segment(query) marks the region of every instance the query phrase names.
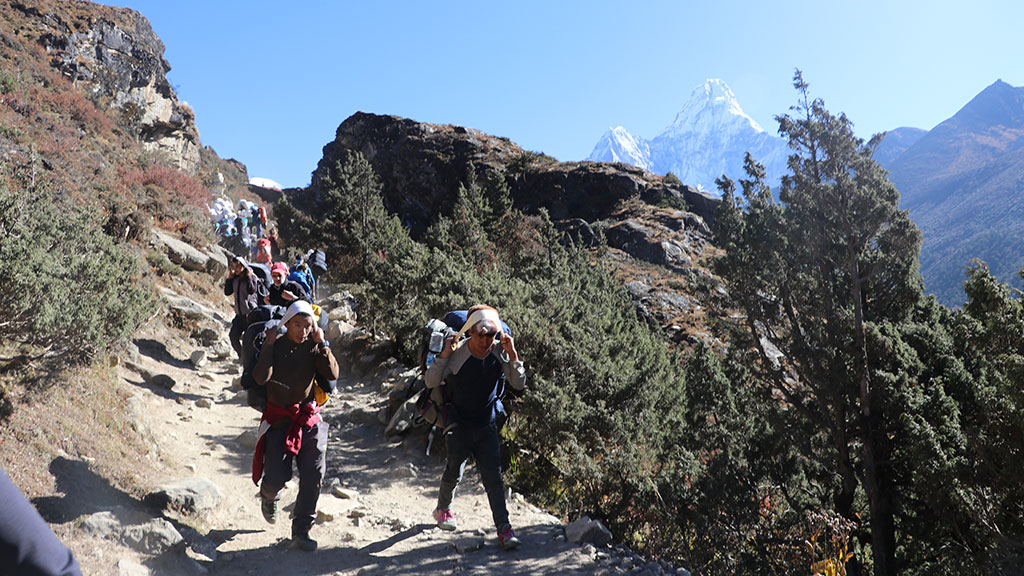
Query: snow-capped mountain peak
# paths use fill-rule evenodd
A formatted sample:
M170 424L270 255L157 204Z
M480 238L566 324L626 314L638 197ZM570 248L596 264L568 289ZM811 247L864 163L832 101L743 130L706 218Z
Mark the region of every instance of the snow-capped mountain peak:
M587 160L596 161L623 161L660 174L672 172L686 184L716 191L715 179L724 174L735 180L744 177L743 164L746 151L765 166L770 184L775 185L786 170L786 159L790 151L785 141L764 131L755 121L744 113L735 95L725 82L719 79L709 79L696 87L672 123L651 141L634 136L620 126L605 133Z
M686 129L699 132L701 128L710 125L720 125L724 122L745 124L757 132L763 132L762 128L754 120L744 113L733 92L723 80L717 79L708 79L702 84L693 89L688 100L675 118L673 122L666 132L676 129Z
M649 170L653 170L650 158L650 152L648 144L645 140L634 136L621 126L617 126L608 130L601 138L595 146L588 159L595 161L614 162L623 162Z

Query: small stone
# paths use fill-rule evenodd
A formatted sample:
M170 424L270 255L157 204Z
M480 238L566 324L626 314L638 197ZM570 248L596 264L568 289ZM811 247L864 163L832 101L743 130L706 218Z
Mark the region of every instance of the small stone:
M357 491L340 486L336 486L332 488L332 493L337 497L343 499L355 499L359 497L359 493Z
M196 401L196 406L202 408L212 408L213 404L212 400L208 398L201 398Z
M207 362L207 351L199 349L194 351L190 356L190 362L197 368L204 366Z
M485 540L480 538L463 538L456 540L451 543L454 549L460 554L464 554L478 550L484 547Z
M366 516L369 512L364 508L360 507L354 509L349 512L349 518L362 518Z

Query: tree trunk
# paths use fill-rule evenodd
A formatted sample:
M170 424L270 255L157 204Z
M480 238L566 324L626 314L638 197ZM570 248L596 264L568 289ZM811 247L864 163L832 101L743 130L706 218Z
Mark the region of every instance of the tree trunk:
M874 575L879 576L895 576L895 544L893 515L887 490L876 452L877 443L876 428L872 412L872 393L870 385L869 370L863 312L863 299L858 258L855 245L847 243L848 270L851 277L851 294L855 315L856 371L860 392L861 411L864 430L864 439L865 487L869 500L871 521L872 555L874 563Z

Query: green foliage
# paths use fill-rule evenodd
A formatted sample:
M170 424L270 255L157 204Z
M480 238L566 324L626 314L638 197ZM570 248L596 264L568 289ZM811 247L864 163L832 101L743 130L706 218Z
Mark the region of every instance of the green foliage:
M665 174L663 178L663 182L668 185L677 187L681 187L685 184L672 172L670 171Z
M148 250L146 254L146 260L150 267L162 275L167 275L180 276L183 272L182 268L170 261L165 254L156 250Z
M12 192L0 188L0 266L5 272L0 283L0 307L4 319L0 324L0 339L28 346L31 353L60 364L86 361L108 350L130 336L152 305L148 293L127 280L138 276L138 263L102 232L99 221L93 213L73 204L62 195L49 190L23 190Z
M428 230L423 244L412 241L397 219L385 212L378 185L358 154L351 154L329 173L321 175L320 212L334 227L328 250L346 249L367 255L359 277L366 300L360 316L379 333L394 340L399 354L406 362L414 362L419 329L429 318L479 303L494 305L514 330L519 351L529 364L529 390L509 402L515 405L507 432L516 464L513 482L569 513L587 512L609 520L612 529L625 534L643 534L646 545L670 540L671 530L648 526L649 506L656 494L667 451L682 453L668 442L683 424L684 377L663 340L638 318L622 286L607 269L592 264L587 251L565 248L548 215L528 216L512 209L503 175L489 170L480 181L470 165L450 212L441 216Z
M748 527L755 540L773 532L777 542L814 536L805 519L819 513L840 519L851 531L852 550L836 544L829 558L849 558L847 568L884 574L987 573L1021 558L1021 481L999 473L1024 446L1020 401L1024 321L1018 298L976 264L965 285L969 299L963 313L951 313L923 295L917 269L920 235L898 204L898 196L844 115L832 116L820 101L807 98L807 86L798 71L794 83L802 97L793 115L779 116L780 130L795 149L777 203L765 183L763 168L747 157L747 180L718 182L724 197L717 216L719 245L725 250L715 264L735 304L744 312L744 328L733 342L757 353L756 362L747 361L757 393L742 404L760 429L755 436L730 431L730 437L758 446L724 468L780 488L772 509L779 511ZM796 554L787 558L784 544L766 548L754 565L810 565L823 559ZM729 527L744 526L743 500L735 500L716 513ZM717 524L704 530L723 547L742 546ZM713 414L734 414L730 404L717 404ZM712 557L707 565L730 571Z

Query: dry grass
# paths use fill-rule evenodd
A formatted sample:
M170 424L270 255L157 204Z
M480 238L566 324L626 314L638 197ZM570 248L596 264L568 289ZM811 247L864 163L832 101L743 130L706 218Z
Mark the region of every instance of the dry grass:
M126 415L126 400L135 392L117 378L115 370L108 366L98 366L42 377L38 380L9 378L2 384L14 407L13 413L0 426L0 463L12 479L30 499L55 494L54 479L49 469L52 459L59 457L88 462L95 473L109 480L112 485L130 494L139 495L148 483L147 471L152 469L152 463L145 458L151 447L131 426Z

